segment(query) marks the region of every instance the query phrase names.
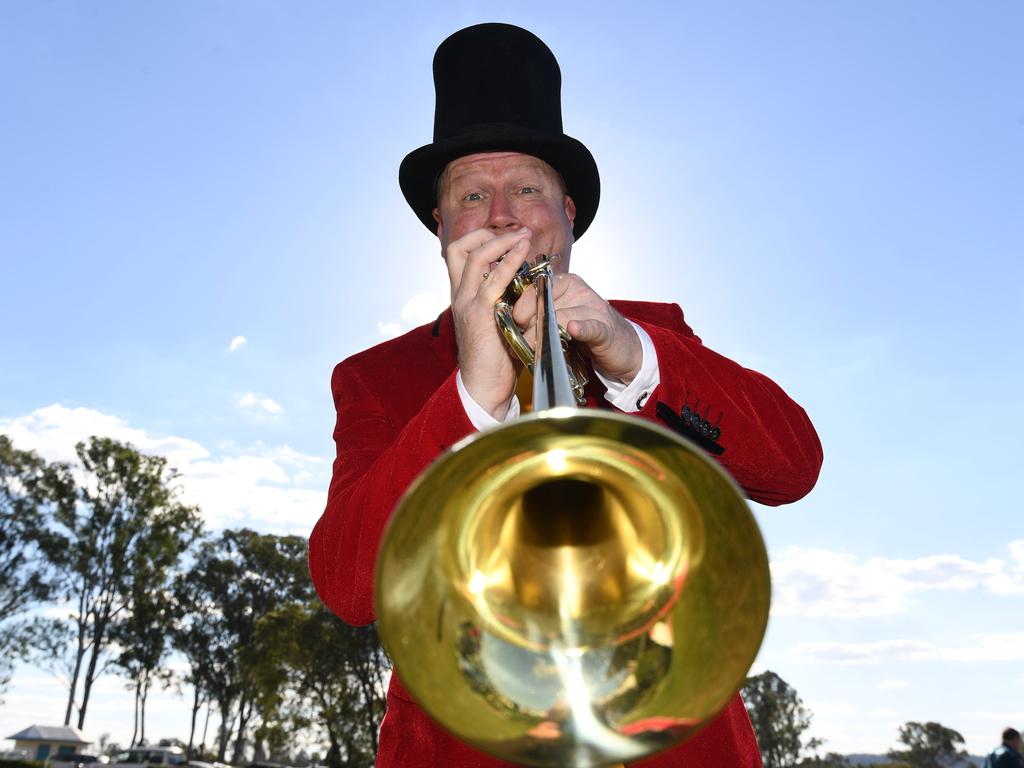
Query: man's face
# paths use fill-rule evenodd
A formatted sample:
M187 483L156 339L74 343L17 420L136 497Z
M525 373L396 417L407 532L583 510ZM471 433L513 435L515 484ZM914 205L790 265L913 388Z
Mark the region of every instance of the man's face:
M534 262L539 254L561 254L561 259L552 266L556 272L567 272L573 240L572 230L576 211L574 202L565 192L561 177L549 164L535 157L518 153L505 152L468 155L451 162L442 174L439 184L437 208L432 212L438 224L437 232L444 255L450 243L474 230L483 228L499 235L527 226L531 231L530 261Z

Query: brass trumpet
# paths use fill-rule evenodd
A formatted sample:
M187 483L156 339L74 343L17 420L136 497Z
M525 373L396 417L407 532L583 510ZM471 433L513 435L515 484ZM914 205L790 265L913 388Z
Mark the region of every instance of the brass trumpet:
M542 255L534 265L524 264L520 266L506 290L495 304L494 315L497 326L511 350L532 375L535 371L535 356L533 350L512 318L512 307L522 295L526 288L542 276L549 280L551 272L551 263L559 258L557 254L550 258ZM566 375L576 404L582 406L585 402L584 388L588 382L585 364L576 349L571 346L571 339L568 333L559 326L559 340L567 365Z
M576 408L561 334L556 323L549 264L529 268L538 298L538 334L534 372L534 412L506 425L467 437L418 477L397 506L378 553L375 600L381 639L405 687L435 720L470 745L508 761L535 766L602 766L640 759L688 738L720 712L739 688L759 648L767 624L770 590L767 554L758 527L737 486L719 466L681 437L647 420L608 411Z

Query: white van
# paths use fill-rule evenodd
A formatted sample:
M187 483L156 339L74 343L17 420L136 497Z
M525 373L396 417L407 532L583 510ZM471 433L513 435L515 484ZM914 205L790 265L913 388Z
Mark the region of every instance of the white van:
M120 753L114 757L111 763L119 768L145 768L149 766L182 766L187 762L184 750L179 747L146 746L133 748L125 752Z

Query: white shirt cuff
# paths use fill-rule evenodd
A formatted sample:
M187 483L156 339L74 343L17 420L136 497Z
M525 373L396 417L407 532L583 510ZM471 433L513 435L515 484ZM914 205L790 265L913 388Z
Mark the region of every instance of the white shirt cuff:
M497 420L471 397L465 387L460 371L458 371L456 378L458 392L464 409L473 426L479 431L495 427L502 423ZM513 397L503 422L511 421L520 415L520 404L517 396Z
M624 412L633 413L641 410L652 393L660 383L660 372L656 351L649 335L642 327L629 320L636 330L641 342L643 358L641 368L637 375L628 386L616 379L608 379L595 369L595 374L607 389L605 397L612 405Z

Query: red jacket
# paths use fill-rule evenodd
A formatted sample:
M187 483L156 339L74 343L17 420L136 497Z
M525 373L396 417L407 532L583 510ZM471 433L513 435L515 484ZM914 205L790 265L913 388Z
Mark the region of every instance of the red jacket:
M474 430L462 406L455 382L457 352L450 311L435 322L350 357L335 368L331 387L338 416L334 436L338 448L326 508L310 537L310 570L320 598L345 621L359 625L373 621L373 576L379 542L393 508L409 484L440 452ZM820 442L805 412L772 381L704 347L685 322L679 306L638 302L611 302L624 315L647 329L657 351L661 382L637 415L665 423L656 413L661 402L677 413L685 406L719 427L720 460L753 501L773 505L795 501L809 492L817 478L822 459ZM424 714L393 677L388 700L388 713L381 727L378 766L444 766L450 768L508 765L457 742ZM684 744L635 765L645 768L684 766L690 768L761 768L760 754L746 713L738 695L718 718ZM587 390L588 406L611 408L594 376Z

